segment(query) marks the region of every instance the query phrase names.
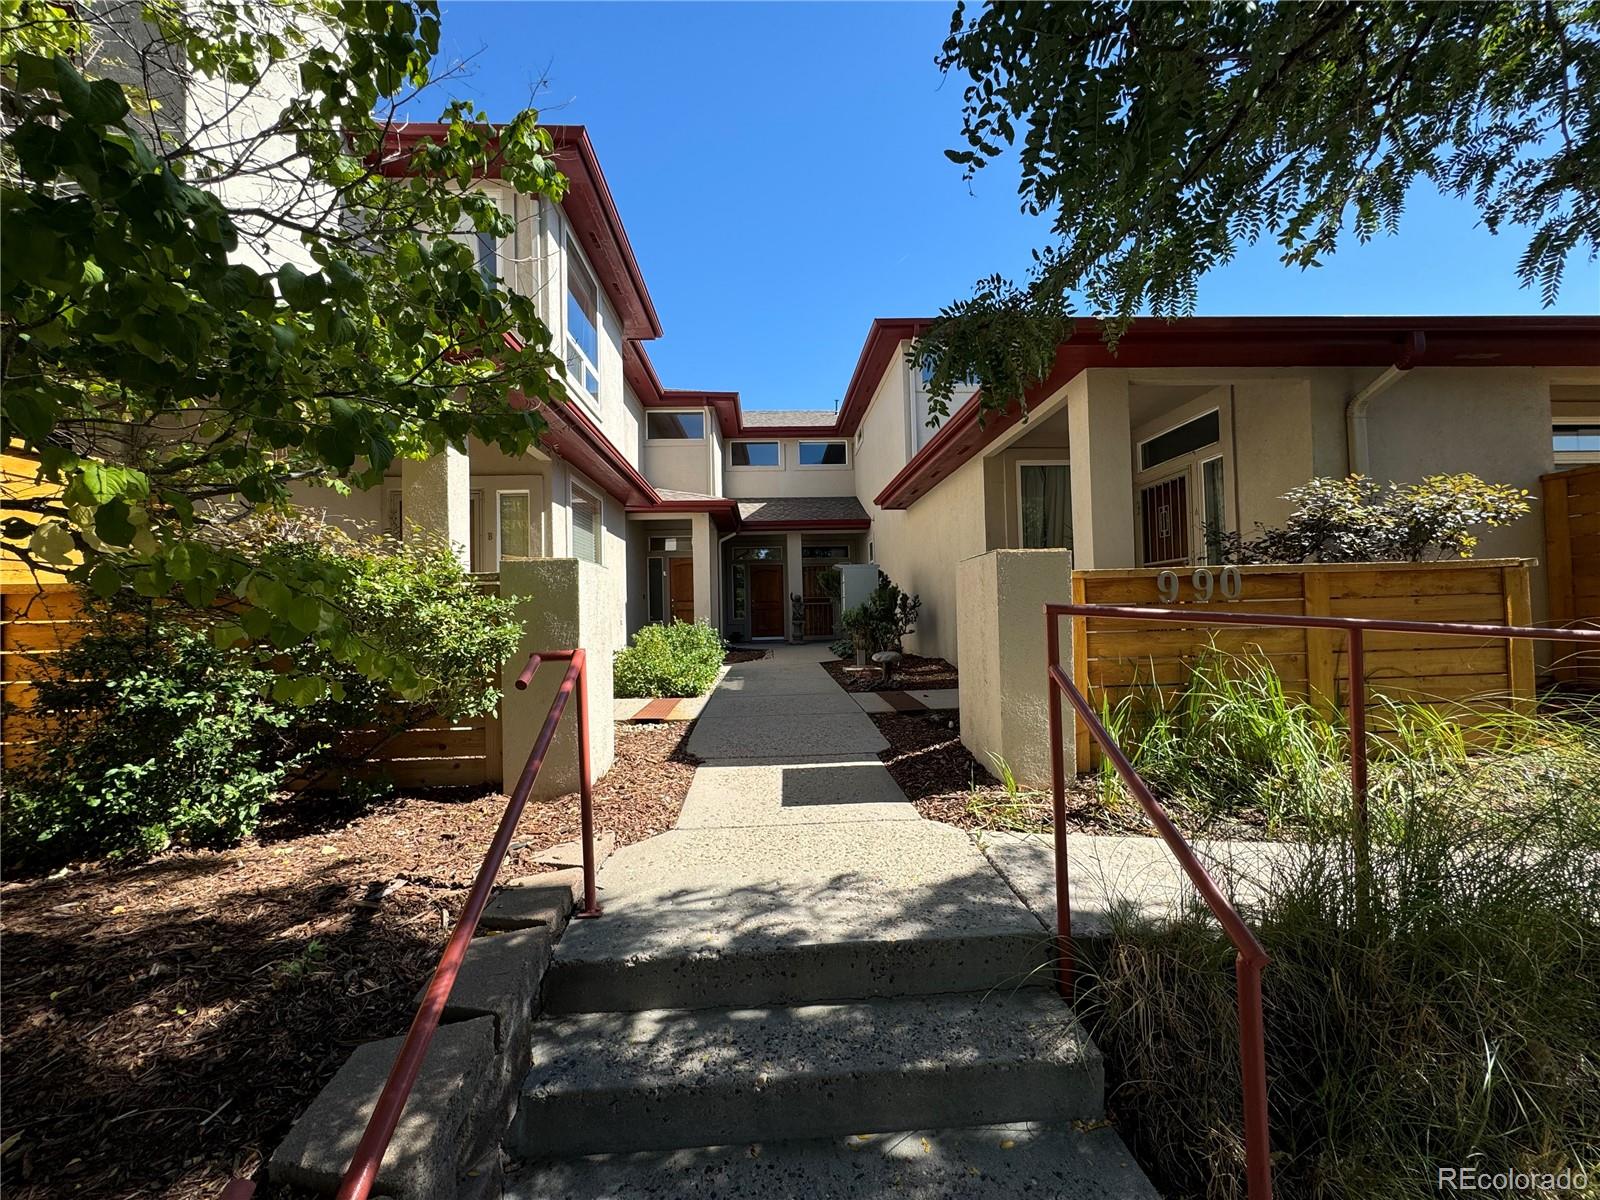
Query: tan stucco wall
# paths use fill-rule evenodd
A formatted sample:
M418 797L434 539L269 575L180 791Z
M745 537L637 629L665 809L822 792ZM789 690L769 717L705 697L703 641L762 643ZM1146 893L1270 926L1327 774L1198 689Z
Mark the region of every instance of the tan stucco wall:
M907 510L876 510L872 537L876 562L904 592L920 594L922 605L917 632L907 640L907 649L912 653L940 656L954 663L957 651L957 563L989 549L985 460L975 458Z
M728 448L723 449L723 479L726 495L734 498L788 496L849 496L857 494L852 439L820 437L815 439L762 439L758 435L735 440L745 441L780 440L783 468L737 468L727 464ZM799 467L799 440L846 441L847 467Z
M1242 381L1230 386L1233 453L1225 468L1231 477L1224 485L1233 492L1239 529L1247 535L1257 524L1278 525L1289 515L1290 505L1280 498L1285 492L1306 482L1316 473L1310 380L1305 377Z
M980 763L993 770L995 755L1004 760L1026 787L1045 787L1051 783L1047 734L1046 630L1041 606L1070 595L1071 554L1062 550L997 550L963 560L957 570L960 635L960 705L962 742ZM1063 624L1062 663L1071 672L1070 637ZM1074 762L1070 725L1064 723L1067 767L1071 772Z
M855 491L862 503L873 516L873 499L907 461L906 375L903 362L897 353L880 380L858 428L857 445L853 447Z
M502 724L502 778L508 791L520 776L567 665L554 662L542 665L528 691L518 691L513 684L531 651L581 646L586 650L591 766L596 781L609 770L615 758L612 659L618 646L616 614L624 607L614 572L572 559L512 560L501 566L501 595L517 601L517 615L524 623L523 640L503 671ZM541 799L570 793L578 788L577 711L575 697L563 718L533 794Z
M705 495L712 494L711 448L705 438L692 441L644 441L641 468L644 475L654 487Z

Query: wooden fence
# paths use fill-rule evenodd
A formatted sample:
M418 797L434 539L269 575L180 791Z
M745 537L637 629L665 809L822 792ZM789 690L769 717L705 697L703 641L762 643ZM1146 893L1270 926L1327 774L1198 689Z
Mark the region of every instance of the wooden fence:
M1428 563L1326 564L1242 567L1179 570L1167 573L1154 569L1074 571L1071 584L1074 603L1204 606L1226 611L1530 624L1529 562L1518 558ZM1338 631L1162 624L1095 618L1073 622L1074 680L1097 707L1151 687L1174 688L1186 681L1195 660L1213 646L1226 653L1259 655L1270 661L1288 691L1326 708L1345 704L1347 671L1344 638ZM1530 707L1534 696L1534 656L1532 643L1377 632L1366 637L1368 696L1444 707L1464 718L1485 708ZM1081 726L1076 736L1080 771L1094 761L1092 740Z
M1542 475L1550 617L1553 624L1600 628L1600 464ZM1600 655L1593 652L1559 653L1551 673L1562 680L1600 683Z
M79 591L72 585L13 581L0 584L0 754L7 769L26 759L38 739L49 730L37 708L34 681L48 665L48 659L80 637L87 623ZM474 786L501 782L500 719L498 715L458 721L432 716L368 749L360 762L378 770L400 787ZM356 749L373 742L375 734L357 730L349 736Z

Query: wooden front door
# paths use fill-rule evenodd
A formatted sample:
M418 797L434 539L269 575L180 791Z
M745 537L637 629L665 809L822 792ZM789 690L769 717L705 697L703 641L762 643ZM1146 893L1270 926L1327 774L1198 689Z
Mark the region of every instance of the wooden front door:
M750 597L751 623L751 637L784 637L784 566L776 564L752 564L747 567Z
M694 566L692 558L674 558L669 560L669 581L670 613L672 621L694 622Z

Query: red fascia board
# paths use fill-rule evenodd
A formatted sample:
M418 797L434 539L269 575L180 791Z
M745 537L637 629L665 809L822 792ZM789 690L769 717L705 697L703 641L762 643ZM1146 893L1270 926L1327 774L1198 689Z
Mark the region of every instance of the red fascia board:
M661 502L660 497L649 483L616 448L587 414L573 402L535 405L550 425L540 442L564 460L575 466L619 502L630 507L649 507Z
M709 514L719 529L730 530L738 528L739 520L736 502L729 500L712 499L698 500L675 500L659 499L650 504L629 504L626 509L630 513L642 514L657 513L680 513L689 514L703 512Z
M584 126L544 126L553 139L556 163L570 183L562 206L606 292L621 316L625 338L661 337L662 327L610 190ZM443 140L450 126L431 122L397 124L383 134L383 149L375 162L381 174L400 177L408 173L412 150L423 139ZM501 178L499 161L493 159L479 177Z
M818 519L766 521L744 520L741 524L741 530L755 533L766 532L816 530L851 531L867 530L871 528L871 519L857 519L836 520Z
M1058 352L1055 371L1028 395L1029 408L1049 397L1081 370L1092 368L1389 366L1518 367L1600 366L1600 317L1449 317L1445 318L1365 317L1220 317L1134 321L1114 356L1101 339L1098 323L1082 322ZM987 414L980 425L979 397L972 397L874 498L879 507L905 509L1021 419L1020 410Z
M902 342L919 336L932 322L924 318L878 318L873 321L846 390L836 423L837 431L848 436L855 433L891 360L897 353Z

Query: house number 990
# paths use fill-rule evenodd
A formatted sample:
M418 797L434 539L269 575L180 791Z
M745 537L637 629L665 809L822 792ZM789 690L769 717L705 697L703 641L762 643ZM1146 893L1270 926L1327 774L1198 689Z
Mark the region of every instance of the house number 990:
M1236 600L1242 592L1242 577L1237 567L1230 565L1222 568L1219 579L1207 566L1194 569L1190 581L1195 593L1195 599L1202 603L1210 601L1218 590L1225 599ZM1160 571L1156 579L1158 591L1161 601L1169 604L1175 602L1179 597L1181 585L1180 576L1174 571L1169 569Z

